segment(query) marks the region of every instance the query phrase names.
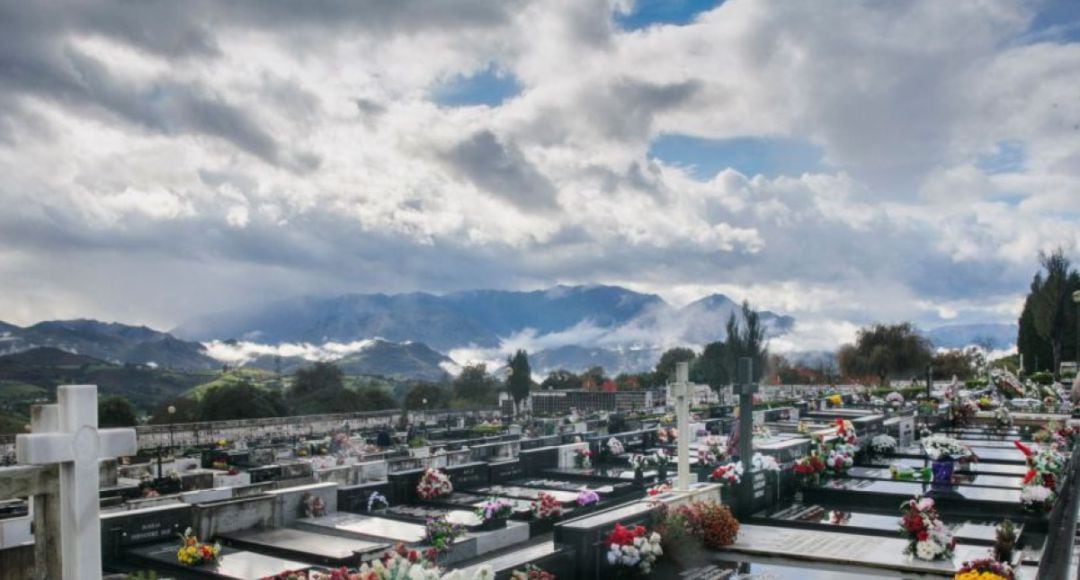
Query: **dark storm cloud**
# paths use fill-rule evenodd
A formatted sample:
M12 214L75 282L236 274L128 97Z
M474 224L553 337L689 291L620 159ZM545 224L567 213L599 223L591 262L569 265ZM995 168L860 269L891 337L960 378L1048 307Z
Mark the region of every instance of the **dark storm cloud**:
M544 175L540 173L514 143L501 143L491 131L480 131L453 147L445 156L453 168L480 188L525 210L553 210L557 208L556 188Z

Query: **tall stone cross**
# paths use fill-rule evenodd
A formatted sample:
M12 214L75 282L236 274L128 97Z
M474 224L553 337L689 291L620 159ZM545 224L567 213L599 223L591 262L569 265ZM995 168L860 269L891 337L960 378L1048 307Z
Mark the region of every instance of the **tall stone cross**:
M60 526L60 546L62 578L66 580L96 579L101 577L101 542L99 511L99 459L135 454L137 447L135 429L97 429L97 387L93 385L68 385L57 387L57 404L41 406L40 419L33 427L41 432L16 435L16 457L20 464L59 464Z
M672 393L675 399L675 403L678 433L677 448L677 490L682 491L688 491L690 475L689 464L690 422L689 414L690 398L688 376L689 362L677 362L676 367L676 379L672 386Z
M753 394L758 392L758 386L754 380L753 358L743 357L738 360L737 367L737 379L734 391L739 396L739 452L745 475L749 475L751 471L751 461L753 453Z

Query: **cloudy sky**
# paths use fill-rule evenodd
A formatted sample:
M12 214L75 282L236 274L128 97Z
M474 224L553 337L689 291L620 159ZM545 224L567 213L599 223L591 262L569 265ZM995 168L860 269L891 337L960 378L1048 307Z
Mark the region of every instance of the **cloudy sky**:
M911 319L928 327L953 322L1014 320L1040 250L1061 245L1080 257L1080 2L1062 1L855 2L596 0L404 0L357 2L0 2L0 319L18 323L79 316L171 327L191 316L259 300L314 293L545 287L557 283L610 283L659 294L677 305L715 291L794 315L814 333L843 333L866 321Z

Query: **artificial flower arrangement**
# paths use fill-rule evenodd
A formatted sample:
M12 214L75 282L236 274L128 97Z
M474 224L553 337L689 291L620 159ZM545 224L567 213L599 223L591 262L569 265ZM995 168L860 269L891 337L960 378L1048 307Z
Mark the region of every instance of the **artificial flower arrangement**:
M891 479L905 481L927 481L931 479L932 475L931 467L927 466L923 468L919 469L905 467L901 468L891 464L889 468Z
M562 504L552 495L545 492L540 492L535 500L531 504L531 511L534 517L540 520L559 517L562 513Z
M309 493L305 493L301 499L301 510L303 517L308 518L322 517L325 514L326 508L324 500L319 496Z
M736 540L740 524L728 507L715 500L694 501L674 507L665 515L663 532L680 541L685 536L691 536L702 544L705 548L713 550L720 549L731 544Z
M705 438L704 447L699 447L698 452L698 458L699 464L706 466L716 466L728 458L724 444L723 446L720 436L711 435Z
M656 532L649 533L644 526L625 527L617 523L604 542L608 546L607 561L613 566L625 567L644 576L649 575L655 562L664 554L661 545L662 537Z
M190 527L185 530L184 534L180 536L181 540L181 545L177 552L177 559L179 563L188 566L194 566L212 562L217 559L221 549L220 543L210 544L200 543Z
M557 576L532 564L528 564L523 570L513 570L510 576L510 580L555 580Z
M979 410L979 404L970 398L965 398L954 403L954 418L961 424L965 424L969 422L971 418L975 417Z
M625 453L625 449L622 443L618 438L612 437L606 443L607 448L609 452L612 456L619 456Z
M893 407L899 407L903 405L905 401L904 396L900 392L894 391L887 394L885 398L885 402L889 405Z
M816 451L811 451L811 454L796 461L793 465L793 470L796 475L799 476L804 485L815 485L820 482L821 475L825 472L826 468L825 462L818 456Z
M432 553L423 554L416 550L406 549L403 544L399 544L379 560L363 564L355 573L348 576L347 580L494 580L495 576L493 569L487 565L482 566L475 571L471 577L467 577L459 569L445 574L431 559Z
M632 454L628 460L630 467L635 471L641 471L645 469L648 465L649 462L645 455L639 454Z
M1006 520L998 525L995 530L995 540L992 548L992 552L995 559L1002 562L1011 562L1018 539L1015 526L1010 520Z
M939 461L951 459L962 463L977 461L977 457L969 446L965 445L954 439L945 435L935 434L921 440L922 447L927 455L931 460Z
M870 443L870 447L874 454L883 456L888 455L895 451L897 444L897 440L890 435L883 433L873 437Z
M824 399L833 407L841 407L843 404L843 400L841 394L833 394L828 396Z
M996 405L995 401L988 396L982 395L976 402L980 410L989 410L995 407Z
M657 438L658 442L663 444L676 442L678 438L678 430L674 427L664 427L662 426L657 428Z
M836 419L836 435L840 440L844 444L852 446L856 445L858 441L858 437L855 428L850 420L840 419Z
M1001 429L1006 429L1012 427L1014 422L1010 412L1005 406L1001 406L994 410L994 416L995 426Z
M430 500L450 495L453 491L453 487L448 475L438 469L432 468L427 468L423 474L416 488L417 494L422 500Z
M1013 569L1009 564L988 558L965 562L953 577L953 580L1015 580L1016 577Z
M436 518L427 518L425 526L424 544L428 545L437 553L441 553L449 550L457 538L464 534L464 529L461 525L448 522L445 516L440 516Z
M672 491L672 487L668 482L663 482L655 486L650 487L647 491L647 495L651 497L661 495Z
M513 506L508 500L501 498L490 498L479 506L475 512L477 516L485 522L498 519L506 519L512 514Z
M586 448L580 448L575 450L574 461L576 467L586 469L592 466L591 458L592 456L592 451Z
M933 499L917 496L901 505L901 509L903 514L900 520L900 531L908 542L904 552L924 560L935 560L951 558L956 542L950 531L941 520L936 510Z
M850 521L852 515L851 512L838 510L830 510L828 513L828 517L830 524L837 525L843 525Z
M1049 511L1053 506L1056 496L1056 487L1059 479L1067 463L1067 456L1057 451L1057 446L1053 443L1047 448L1034 448L1026 446L1018 441L1014 441L1014 445L1025 455L1029 469L1022 481L1021 501L1025 508L1031 511Z
M759 425L755 424L752 429L752 437L755 439L766 440L772 438L772 433L770 429L765 425Z
M991 377L994 385L1001 394L1007 399L1012 399L1018 397L1024 397L1025 393L1024 388L1016 377L1009 372L995 369Z
M386 508L389 507L389 503L386 497L382 494L376 491L369 495L367 503L367 511L370 512L376 509Z
M755 452L751 460L752 469L755 471L776 472L781 471L781 467L778 462L774 457Z
M661 471L665 471L672 465L672 458L665 450L661 449L656 451L653 455L649 456L648 461L649 464Z
M853 456L854 452L852 446L845 444L837 444L829 451L825 461L826 467L833 476L843 476L854 464Z
M710 480L716 482L729 486L737 485L741 480L743 473L742 462L732 462L727 464L716 467L710 474Z
M596 491L586 489L579 492L576 499L577 505L584 507L598 503L600 498Z

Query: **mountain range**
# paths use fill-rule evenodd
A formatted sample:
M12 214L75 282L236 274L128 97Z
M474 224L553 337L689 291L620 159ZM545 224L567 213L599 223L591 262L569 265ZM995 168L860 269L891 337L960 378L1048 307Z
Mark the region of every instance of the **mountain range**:
M722 294L713 294L678 308L656 296L615 286L561 286L535 291L478 290L438 295L425 293L307 296L246 307L191 319L167 333L140 326L84 320L48 321L23 328L0 321L0 355L46 346L118 364L125 363L191 370L218 368L224 363L290 372L314 359L336 359L347 373L377 375L400 379L441 380L456 364L444 352L459 359L500 361L511 348L527 348L536 374L559 368L578 371L598 365L613 373L643 370L653 366L664 348L676 345L702 345L724 338L724 324L733 313L741 319L740 305ZM924 332L936 347L955 348L983 342L995 349L1007 348L1015 342L1016 326L1007 324L948 325ZM767 311L758 312L769 336L776 337L792 331L795 318Z

